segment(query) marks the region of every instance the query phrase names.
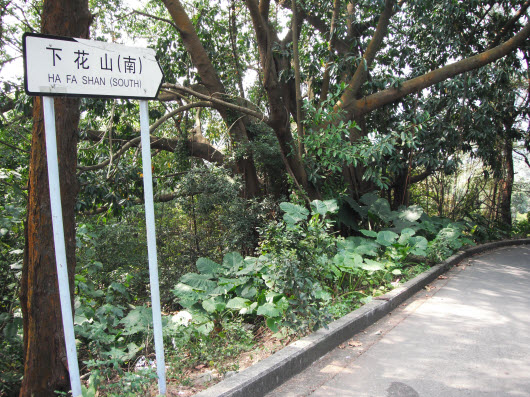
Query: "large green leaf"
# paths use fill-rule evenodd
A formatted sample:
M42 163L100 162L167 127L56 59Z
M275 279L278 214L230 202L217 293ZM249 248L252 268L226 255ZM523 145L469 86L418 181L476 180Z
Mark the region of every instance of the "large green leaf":
M224 300L222 298L218 297L213 297L209 299L202 302L202 307L209 313L221 312L226 308L226 304Z
M363 260L361 255L352 252L344 251L335 255L333 260L334 264L340 269L344 271L350 271L360 266Z
M401 230L401 234L398 240L398 243L404 245L408 242L411 237L416 233L413 229L409 228L404 228L406 229Z
M295 224L303 220L306 220L308 215L309 215L309 211L305 207L295 204L287 202L281 202L280 207L285 213L283 217L284 221L289 224Z
M387 200L382 198L379 198L374 202L370 208L370 211L376 215L382 220L386 222L390 221L392 218L392 212L389 204Z
M427 252L428 242L426 238L422 236L415 236L410 239L409 242L413 247L412 251L411 249L412 254L420 256L426 256Z
M374 241L375 242L362 244L355 248L354 252L362 256L369 256L374 257L378 255L378 251L380 247L379 244L378 244Z
M144 306L138 306L130 311L120 322L120 323L124 325L123 335L132 335L141 332L147 332L148 328L152 326L152 309Z
M240 275L255 274L259 273L266 265L266 261L260 260L260 258L256 258L248 257L244 259L241 270L240 270L235 273L238 277Z
M361 229L360 232L364 235L368 237L372 237L375 238L377 237L377 233L376 232L371 230Z
M179 282L172 291L175 295L179 296L188 295L196 295L196 293L194 289L190 286Z
M266 302L272 303L274 304L278 301L284 296L283 294L272 291L270 291L265 294L265 298Z
M379 199L379 197L377 194L373 193L365 193L360 199L361 203L362 203L369 206Z
M252 281L250 281L245 284L237 287L236 290L237 295L248 299L253 299L257 296L258 291L255 287Z
M279 327L280 323L279 319L275 318L270 318L270 317L266 319L266 324L269 328L271 331L275 333L279 331Z
M365 259L365 264L364 262L361 266L362 269L373 272L374 271L376 271L383 270L385 266L381 263L373 260L367 259Z
M416 227L416 229L418 225L417 222L412 222L402 219L398 217L394 217L393 222L394 227L391 230L398 233L401 233L404 229L409 228Z
M230 309L240 309L249 307L252 302L248 299L245 299L240 297L236 297L231 299L227 302L226 307Z
M361 206L352 198L348 196L344 197L345 202L347 202L351 208L355 211L363 218L367 217L368 212L368 208L365 206Z
M196 290L207 292L211 291L215 289L217 285L215 281L211 280L211 275L206 274L188 273L181 277L180 282L190 286Z
M213 321L209 321L202 324L198 327L197 326L197 331L203 335L208 336L213 330L215 325Z
M276 317L280 316L281 312L280 311L277 307L276 305L267 302L262 305L259 306L257 310L257 315L261 315L267 317Z
M393 244L397 239L399 236L395 233L391 231L385 230L387 231L381 231L377 234L377 238L376 241L380 244L384 246L389 246Z
M230 252L225 255L223 259L223 266L234 271L238 271L240 268L244 263L243 257L237 252Z
M197 260L196 265L197 269L201 274L208 275L215 275L221 273L223 269L222 268L221 266L208 258L204 258L202 257Z
M245 283L248 281L248 277L236 278L226 278L220 277L217 282L217 286L209 292L212 295L216 295L214 294L221 295L226 294L234 289L240 285Z
M315 200L311 202L311 206L313 213L317 213L323 216L325 216L329 213L333 213L337 212L339 208L336 200L327 200L323 201L319 200Z

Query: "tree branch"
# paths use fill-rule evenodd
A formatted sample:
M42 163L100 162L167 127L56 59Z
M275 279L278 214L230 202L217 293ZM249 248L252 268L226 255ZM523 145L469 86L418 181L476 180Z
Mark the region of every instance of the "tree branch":
M179 139L161 138L154 136L150 137L152 149L173 152L180 144L184 143L193 157L200 158L223 167L225 160L225 156L210 144L209 141L200 134L194 133L186 140ZM114 160L118 159L129 149L135 147L140 147L142 137L138 136L126 142L114 155ZM110 163L110 158L100 163L89 166L78 166L77 169L82 172L87 171L92 171L104 168ZM91 130L86 131L88 140L99 141L104 132Z
M153 19L167 23L177 30L178 30L177 24L176 26L171 20L164 18L158 17L147 13L136 10L133 10L133 13L147 17Z
M179 0L162 0L170 14L174 22L175 27L179 33L184 45L192 60L204 84L211 94L216 93L225 93L224 87L216 71L211 62L209 57L200 40L191 21L181 4Z
M101 169L105 167L111 163L111 160L118 160L129 148L138 146L141 140L141 137L137 137L127 142L124 146L123 146L110 158L98 164L90 166L77 166L77 169L82 172L87 171L91 171ZM98 139L99 141L99 136Z
M150 133L154 133L164 122L173 117L177 114L193 108L200 107L212 107L212 103L208 101L198 101L200 102L195 102L185 105L181 106L173 111L167 113L150 126Z
M197 98L208 101L217 105L221 105L221 106L236 110L240 112L254 117L266 123L268 122L268 118L263 114L261 112L255 111L246 107L237 105L217 98L210 95L206 95L187 87L182 86L177 84L164 83L162 86L163 88L175 90L187 93Z
M527 155L523 153L516 150L514 150L515 153L521 156L527 165L529 168L530 166L530 161Z
M385 7L379 19L377 27L371 40L364 54L363 58L359 64L349 84L341 98L335 106L336 109L348 107L351 102L353 102L362 85L366 80L369 68L373 62L376 54L380 47L384 37L386 36L390 19L393 13L394 0L385 0Z
M268 20L270 5L270 0L260 0L259 3L259 10L262 17L265 21L269 21Z
M245 96L242 78L242 69L239 62L239 57L237 51L237 44L236 46L237 38L237 32L236 13L235 0L231 0L229 10L229 31L230 41L234 63L234 65L237 77L236 78L241 98L244 98Z
M406 81L399 87L386 89L350 103L350 105L343 107L347 112L347 118L356 117L370 112L384 105L394 102L411 93L416 92L450 78L468 71L473 70L495 61L503 57L524 43L524 42L530 35L530 23L528 23L518 34L504 43L494 48L435 70L418 77Z
M298 140L298 146L299 156L302 157L304 150L303 138L304 134L302 122L302 108L301 85L300 66L298 46L298 30L296 0L292 0L292 26L291 28L293 32L293 58L292 62L295 73L295 84L296 106L296 117Z
M305 20L325 37L326 40L330 40L330 29L326 22L320 18L316 16L309 14L305 12L301 9L299 9L299 15L300 19ZM335 45L336 50L341 53L346 53L350 52L350 48L348 44L344 40L337 38ZM287 0L280 0L282 1L277 1L281 6L287 9L291 10L291 3ZM359 31L364 31L371 25L367 24L358 25Z
M410 177L409 182L410 185L423 181L435 172L436 171L430 168L428 168L423 172L421 173Z
M331 59L333 55L333 50L337 41L337 37L335 33L336 25L337 18L339 13L341 0L334 0L333 7L331 23L330 31L329 35L328 54L328 59L326 63L323 77L322 84L320 99L320 103L324 102L327 98L328 92L329 92L330 76Z
M521 7L517 13L509 20L506 23L500 30L497 34L492 42L488 48L490 49L498 45L503 37L513 28L515 24L525 13L530 6L530 0L527 0Z
M19 148L6 142L2 140L0 140L0 144L2 144L15 150L20 151L25 153L29 153L30 152L24 149L20 148Z
M1 105L0 106L0 113L5 113L15 108L15 101L9 97L7 95L4 99L4 103Z

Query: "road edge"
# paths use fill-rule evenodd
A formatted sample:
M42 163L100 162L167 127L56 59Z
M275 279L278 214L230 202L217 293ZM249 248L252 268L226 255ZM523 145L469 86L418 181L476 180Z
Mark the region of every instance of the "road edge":
M399 305L458 263L469 257L502 247L530 244L530 238L502 240L471 247L458 252L439 264L358 309L329 324L327 329L321 329L289 345L272 355L237 374L195 395L197 397L254 397L263 396L306 368L339 345L352 337L383 317L393 310Z

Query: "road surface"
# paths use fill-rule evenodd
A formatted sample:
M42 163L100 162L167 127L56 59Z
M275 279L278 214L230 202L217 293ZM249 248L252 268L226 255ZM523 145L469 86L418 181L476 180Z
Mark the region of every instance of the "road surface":
M307 369L267 395L273 397L309 396L314 397L335 396L376 397L447 397L474 396L479 397L530 396L530 245L503 248L473 257L455 267L384 318L328 354Z

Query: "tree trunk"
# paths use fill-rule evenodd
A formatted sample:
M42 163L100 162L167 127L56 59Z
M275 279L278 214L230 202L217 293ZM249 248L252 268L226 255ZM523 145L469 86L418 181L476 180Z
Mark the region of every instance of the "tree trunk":
M406 171L403 171L395 176L393 190L394 194L391 209L396 210L402 205L407 205L408 191L408 175Z
M493 225L497 219L496 210L497 203L498 187L498 182L497 178L494 178L494 184L493 188L491 205L488 218L489 218L489 221L488 225L489 227L492 223Z
M70 387L65 348L56 269L48 181L42 99L38 97L34 100L32 140L30 160L28 192L28 205L25 235L26 239L20 298L23 316L25 369L20 396L56 397L55 391L69 391ZM75 265L75 204L78 188L76 176L79 111L79 99L57 98L55 102L56 122L60 184L67 258L70 286L70 292L74 290L73 285ZM92 17L88 9L88 0L44 0L41 25L42 33L87 38Z
M501 224L507 228L510 228L512 224L511 207L511 199L513 187L514 177L513 150L513 142L510 137L507 129L505 140L503 146L503 159L505 175L500 185L500 193L499 212Z
M173 20L184 45L188 52L201 78L202 82L211 96L219 97L225 99L226 90L218 75L218 74L200 40L195 29L184 8L179 0L163 0L164 4L171 16ZM237 172L244 177L245 184L245 197L248 198L258 196L260 192L260 185L252 153L246 153L246 155L236 159L236 164ZM249 142L247 131L244 123L237 114L221 105L215 107L219 112L229 130L232 143L236 146L241 145L246 146Z

